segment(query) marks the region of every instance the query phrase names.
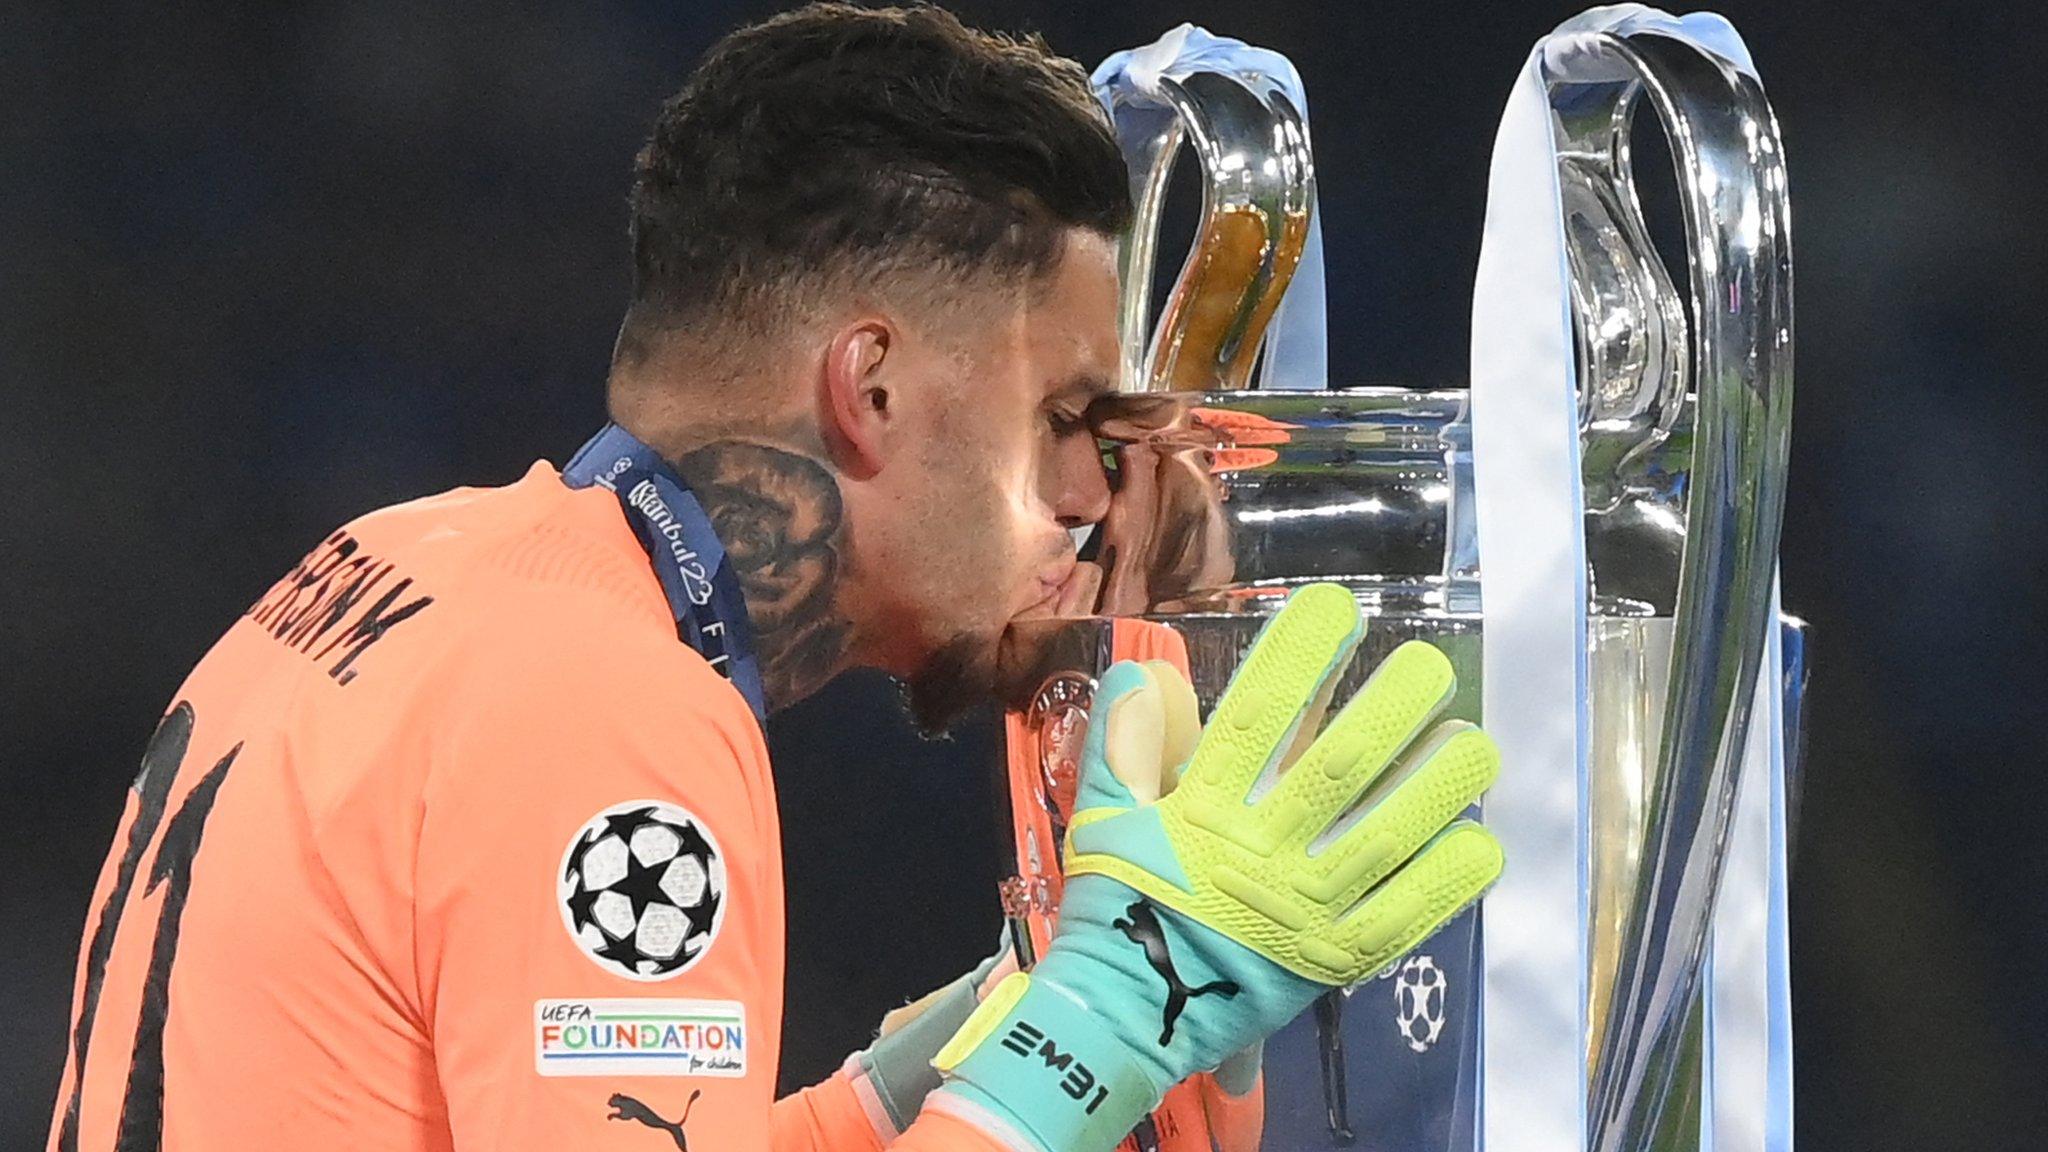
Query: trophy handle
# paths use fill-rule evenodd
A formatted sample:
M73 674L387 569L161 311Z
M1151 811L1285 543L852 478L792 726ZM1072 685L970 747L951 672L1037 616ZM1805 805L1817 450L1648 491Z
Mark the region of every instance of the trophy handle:
M1279 78L1256 70L1196 69L1179 76L1160 76L1153 93L1115 92L1108 109L1130 169L1137 220L1121 251L1120 327L1123 343L1123 388L1130 391L1204 391L1245 389L1269 323L1302 258L1314 205L1314 176L1306 119ZM1154 333L1147 332L1161 213L1173 164L1183 142L1191 143L1201 166L1203 193L1202 223Z
M1589 512L1609 512L1631 491L1644 489L1638 478L1645 461L1662 446L1681 413L1691 385L1685 305L1649 235L1638 197L1631 156L1630 132L1639 84L1631 81L1619 99L1557 116L1559 184L1575 341L1580 368L1579 415L1586 502Z
M1776 119L1753 72L1668 27L1572 36L1543 59L1574 271L1587 277L1573 307L1620 308L1632 321L1612 333L1580 327L1582 362L1588 370L1641 363L1641 370L1613 372L1613 387L1585 388L1580 413L1590 436L1613 435L1624 461L1656 446L1676 416L1690 375L1697 388L1692 467L1684 490L1685 531L1677 587L1670 683L1628 930L1591 1073L1588 1146L1596 1152L1637 1152L1650 1146L1676 1079L1725 854L1749 715L1765 639L1782 515L1791 401L1791 253L1785 167ZM1626 136L1637 95L1646 95L1671 144L1684 212L1691 284L1689 333L1658 261L1651 254L1633 191ZM1689 337L1692 356L1658 357Z

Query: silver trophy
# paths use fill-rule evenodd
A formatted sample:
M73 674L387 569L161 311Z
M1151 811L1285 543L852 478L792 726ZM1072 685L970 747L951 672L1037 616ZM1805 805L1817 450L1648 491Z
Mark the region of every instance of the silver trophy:
M1791 267L1783 154L1761 86L1719 46L1667 24L1581 29L1564 49L1533 57L1554 149L1577 386L1586 593L1580 978L1583 1026L1569 1039L1584 1069L1574 1145L1604 1152L1700 1147L1708 1064L1703 968L1730 846L1760 662L1782 650L1783 744L1797 759L1803 625L1771 616L1790 409ZM1008 721L1008 772L1019 871L1003 895L1025 963L1044 944L1059 894L1058 852L1094 679L1116 658L1163 657L1184 662L1205 709L1213 705L1261 624L1295 586L1325 580L1349 586L1370 620L1340 700L1399 642L1425 638L1450 655L1462 685L1451 713L1481 722L1488 616L1468 393L1382 387L1300 390L1267 337L1312 236L1316 175L1298 81L1276 56L1186 50L1169 69L1147 61L1143 92L1104 90L1130 166L1139 220L1123 251L1124 392L1097 428L1116 462L1118 500L1086 551L1105 571L1099 615L1042 624L1033 665ZM1162 1147L1199 1112L1218 1148L1475 1148L1489 1146L1479 1115L1494 1067L1481 1057L1487 926L1482 905L1374 980L1332 995L1268 1044L1263 1110L1222 1119L1189 1088L1135 1135L1139 1147ZM1685 215L1690 289L1682 292L1650 243L1628 150L1633 114L1646 103L1670 140ZM1197 234L1155 325L1150 293L1169 174L1184 143L1200 161L1203 203ZM1783 857L1784 824L1765 848Z

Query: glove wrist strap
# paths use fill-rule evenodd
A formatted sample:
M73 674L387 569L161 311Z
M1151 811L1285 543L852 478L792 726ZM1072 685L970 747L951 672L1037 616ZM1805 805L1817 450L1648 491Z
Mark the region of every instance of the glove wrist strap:
M1051 985L1017 972L998 985L932 1062L948 1081L941 1090L989 1109L1048 1152L1109 1152L1159 1101L1160 1093L1124 1043L1083 1006Z
M864 1084L887 1120L887 1132L879 1132L886 1142L901 1134L915 1116L925 1097L939 1086L940 1078L930 1063L939 1049L964 1024L976 1006L976 988L971 978L962 978L935 994L916 1017L850 1058L848 1068L858 1090Z

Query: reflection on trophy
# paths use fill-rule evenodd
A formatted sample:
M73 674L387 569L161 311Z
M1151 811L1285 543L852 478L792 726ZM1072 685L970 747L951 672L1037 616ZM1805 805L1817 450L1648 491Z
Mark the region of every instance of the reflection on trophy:
M1082 554L1103 570L1097 615L1041 623L1008 725L1008 769L1019 872L1003 893L1023 963L1045 947L1060 893L1059 855L1094 678L1118 658L1170 658L1187 669L1205 709L1214 704L1263 621L1297 585L1331 579L1351 588L1370 624L1340 699L1395 645L1420 637L1450 656L1461 685L1449 714L1484 723L1503 741L1503 778L1483 811L1509 851L1503 888L1382 974L1325 1000L1266 1045L1263 1106L1224 1115L1186 1085L1136 1137L1139 1147L1168 1147L1192 1110L1220 1147L1717 1149L1789 1147L1789 1040L1784 1019L1783 855L1797 760L1803 625L1776 614L1775 565L1790 406L1791 281L1785 168L1774 117L1735 33L1720 21L1603 8L1539 43L1502 129L1474 329L1474 389L1327 388L1320 369L1320 297L1290 320L1298 268L1319 265L1313 157L1300 85L1283 58L1186 28L1096 75L1130 162L1140 219L1123 252L1124 393L1100 405L1094 423L1115 473L1116 501ZM1525 435L1496 396L1546 387L1542 358L1527 360L1527 384L1481 364L1490 310L1511 294L1519 251L1549 252L1560 307L1520 312L1557 328L1560 420L1570 459L1563 595L1544 594L1512 531L1522 479L1508 445ZM1630 125L1646 105L1670 140L1689 248L1684 291L1650 242L1630 161ZM1204 202L1197 234L1155 325L1150 291L1169 172L1184 142L1199 160ZM1550 692L1559 703L1562 758L1519 757L1509 707ZM1552 662L1516 662L1542 628L1577 623L1578 650ZM1555 205L1542 230L1507 228L1507 206ZM1518 171L1548 182L1547 198L1502 185Z

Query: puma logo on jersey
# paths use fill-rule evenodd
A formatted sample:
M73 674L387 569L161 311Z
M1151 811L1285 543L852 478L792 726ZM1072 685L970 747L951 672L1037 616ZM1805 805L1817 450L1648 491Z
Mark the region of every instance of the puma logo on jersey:
M608 1120L633 1121L669 1134L679 1152L687 1152L688 1147L685 1129L691 1108L701 1094L701 1090L692 1091L681 1118L673 1122L663 1119L648 1106L634 1097L620 1093L611 1094L608 1103L612 1110L607 1116Z
M1158 1043L1162 1048L1170 1044L1176 1023L1190 998L1214 994L1233 999L1241 989L1233 980L1221 979L1190 988L1175 969L1163 928L1154 909L1142 899L1129 904L1124 917L1113 921L1112 925L1141 947L1149 964L1166 985L1167 995L1163 1010L1163 1028Z

